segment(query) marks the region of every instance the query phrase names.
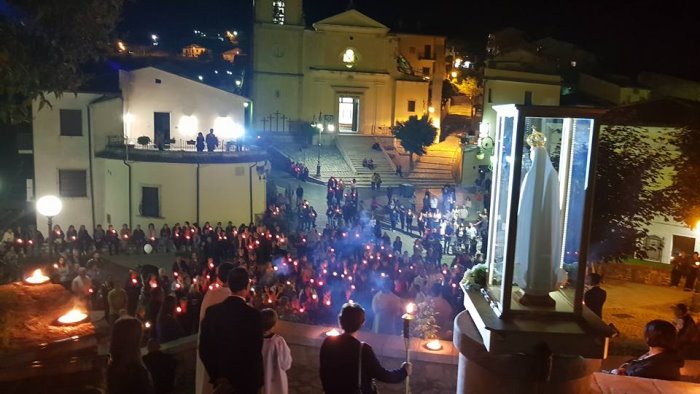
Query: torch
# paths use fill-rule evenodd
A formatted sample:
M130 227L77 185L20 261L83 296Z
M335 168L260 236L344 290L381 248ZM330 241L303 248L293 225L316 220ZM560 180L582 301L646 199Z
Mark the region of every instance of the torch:
M410 356L409 347L410 341L409 337L410 331L410 324L411 320L415 319L415 314L416 306L413 302L406 305L406 313L402 315L403 323L403 334L405 346L406 354L406 362L409 363L410 361ZM406 394L410 394L410 378L408 375L406 379L405 392Z

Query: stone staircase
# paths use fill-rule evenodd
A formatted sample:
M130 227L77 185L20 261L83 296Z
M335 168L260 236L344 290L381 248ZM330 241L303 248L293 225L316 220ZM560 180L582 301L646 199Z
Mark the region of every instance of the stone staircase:
M456 182L453 173L453 167L454 163L461 151L458 138L454 136L448 136L446 140L440 143L428 147L426 154L417 158L414 157L414 169L407 180L418 188L427 187L437 187Z
M355 174L353 175L359 186L370 186L373 173L376 172L382 177L382 187L387 186L395 186L406 182L407 180L396 175L396 170L394 165L383 151L372 150L372 145L377 141L373 136L351 135L339 135L336 140L336 146L346 160L353 167ZM362 166L363 159L373 159L375 168L372 170Z

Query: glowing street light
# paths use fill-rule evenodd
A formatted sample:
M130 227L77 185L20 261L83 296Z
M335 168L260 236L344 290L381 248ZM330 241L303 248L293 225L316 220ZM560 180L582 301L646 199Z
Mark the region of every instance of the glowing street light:
M52 221L53 217L57 215L61 212L62 208L62 204L61 200L57 197L52 195L48 195L42 197L37 200L36 205L36 209L38 213L42 215L47 217L48 221L49 250L50 257L53 257L53 245L52 240L53 236L52 225L53 225Z

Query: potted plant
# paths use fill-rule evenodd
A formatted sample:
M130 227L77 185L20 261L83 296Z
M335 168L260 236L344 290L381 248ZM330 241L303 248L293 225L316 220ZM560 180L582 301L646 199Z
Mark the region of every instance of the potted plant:
M147 145L151 143L151 140L149 136L141 136L137 138L137 143L145 148Z
M482 288L486 286L487 278L487 267L485 263L481 263L474 266L466 271L461 282L462 285L467 288Z

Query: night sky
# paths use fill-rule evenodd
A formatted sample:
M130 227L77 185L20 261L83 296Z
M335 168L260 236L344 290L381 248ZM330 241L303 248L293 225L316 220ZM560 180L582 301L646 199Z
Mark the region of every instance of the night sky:
M471 49L483 51L487 33L511 26L524 30L532 40L548 36L571 42L597 54L605 70L633 76L640 71L656 71L696 80L700 78L696 73L700 68L700 49L698 45L697 14L692 0L592 0L586 1L564 0L519 1L511 0L440 0L418 1L396 0L353 0L355 8L396 31L434 33L463 40ZM158 32L166 45L169 38L183 41L195 29L237 29L245 32L250 29L252 16L252 0L128 0L119 32L128 39L146 38L152 32ZM349 0L304 0L304 9L307 24L346 10Z

